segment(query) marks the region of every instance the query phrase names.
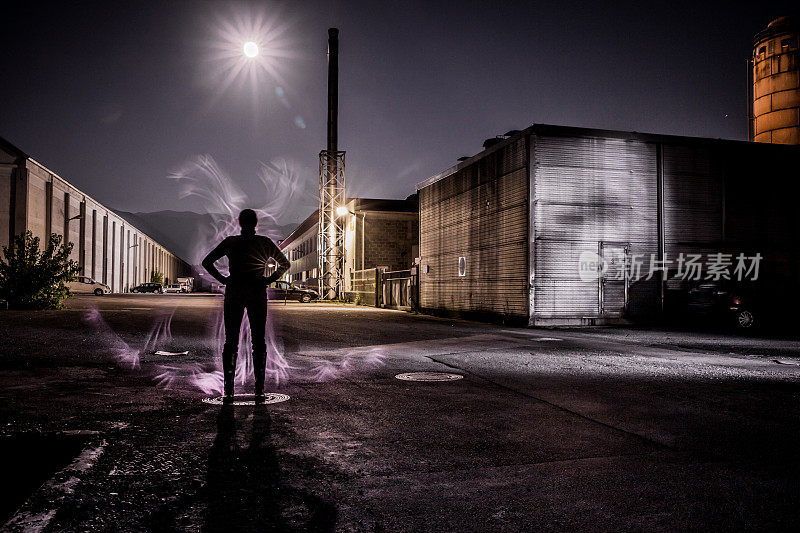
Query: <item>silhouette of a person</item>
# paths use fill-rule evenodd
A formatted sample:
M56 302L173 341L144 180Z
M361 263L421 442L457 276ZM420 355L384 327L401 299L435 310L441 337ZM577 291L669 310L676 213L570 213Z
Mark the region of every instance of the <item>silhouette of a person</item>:
M227 237L203 259L202 265L213 277L226 286L224 301L225 342L223 347L224 401L231 402L234 394L234 381L241 323L246 308L251 332L256 402L264 401L264 386L266 362L266 344L267 286L281 277L290 265L289 261L269 237L256 235L257 216L254 210L246 209L239 214L240 235ZM229 276L223 276L213 263L226 256L229 262ZM266 267L269 259L274 259L278 265L274 273L266 277Z

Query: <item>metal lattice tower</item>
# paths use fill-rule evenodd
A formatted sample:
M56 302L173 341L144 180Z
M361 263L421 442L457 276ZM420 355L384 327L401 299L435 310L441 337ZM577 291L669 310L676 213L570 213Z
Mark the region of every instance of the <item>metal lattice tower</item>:
M320 173L319 192L318 257L318 267L320 290L320 294L323 298L330 299L340 296L340 292L343 288L343 272L342 265L343 243L343 223L336 214L336 209L346 203L345 196L345 151L334 151L322 150L319 155L319 169Z

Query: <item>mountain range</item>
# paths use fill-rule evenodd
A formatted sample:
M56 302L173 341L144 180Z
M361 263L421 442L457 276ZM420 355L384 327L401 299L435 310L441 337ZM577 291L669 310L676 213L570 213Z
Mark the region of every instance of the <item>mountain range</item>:
M213 244L209 242L207 236L216 234L214 222L220 215L202 214L189 211L174 211L170 210L150 212L138 212L134 213L118 210L113 210L120 216L181 258L191 264L198 264L202 257ZM259 233L265 233L281 239L286 238L299 224L275 225L267 227L259 226Z

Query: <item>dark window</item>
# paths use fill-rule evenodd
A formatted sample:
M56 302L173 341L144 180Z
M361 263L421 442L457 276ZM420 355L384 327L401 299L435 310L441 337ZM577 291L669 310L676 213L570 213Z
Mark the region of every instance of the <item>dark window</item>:
M781 42L781 47L782 49L786 49L790 47L791 45L791 39L789 38L783 38Z
M766 46L763 46L758 49L758 53L757 55L761 56L765 54L766 52Z

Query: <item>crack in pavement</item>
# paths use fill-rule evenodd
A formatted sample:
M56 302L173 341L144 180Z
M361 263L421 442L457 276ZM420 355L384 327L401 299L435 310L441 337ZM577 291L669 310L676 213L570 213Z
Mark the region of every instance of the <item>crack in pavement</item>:
M432 361L454 369L459 370L477 378L485 381L497 387L527 398L532 399L564 412L620 433L631 436L661 448L677 452L676 448L669 445L631 431L620 428L613 425L596 419L552 402L525 392L503 384L474 372L448 363L437 359L433 356L424 356Z
M406 473L392 473L388 474L377 473L363 474L358 477L363 478L378 478L389 479L399 477L408 477L435 474L444 474L474 471L493 470L499 470L520 467L558 464L563 463L565 464L596 460L637 457L645 457L657 454L657 450L652 452L621 454L595 455L548 460L511 463L500 465L485 465L427 470Z

